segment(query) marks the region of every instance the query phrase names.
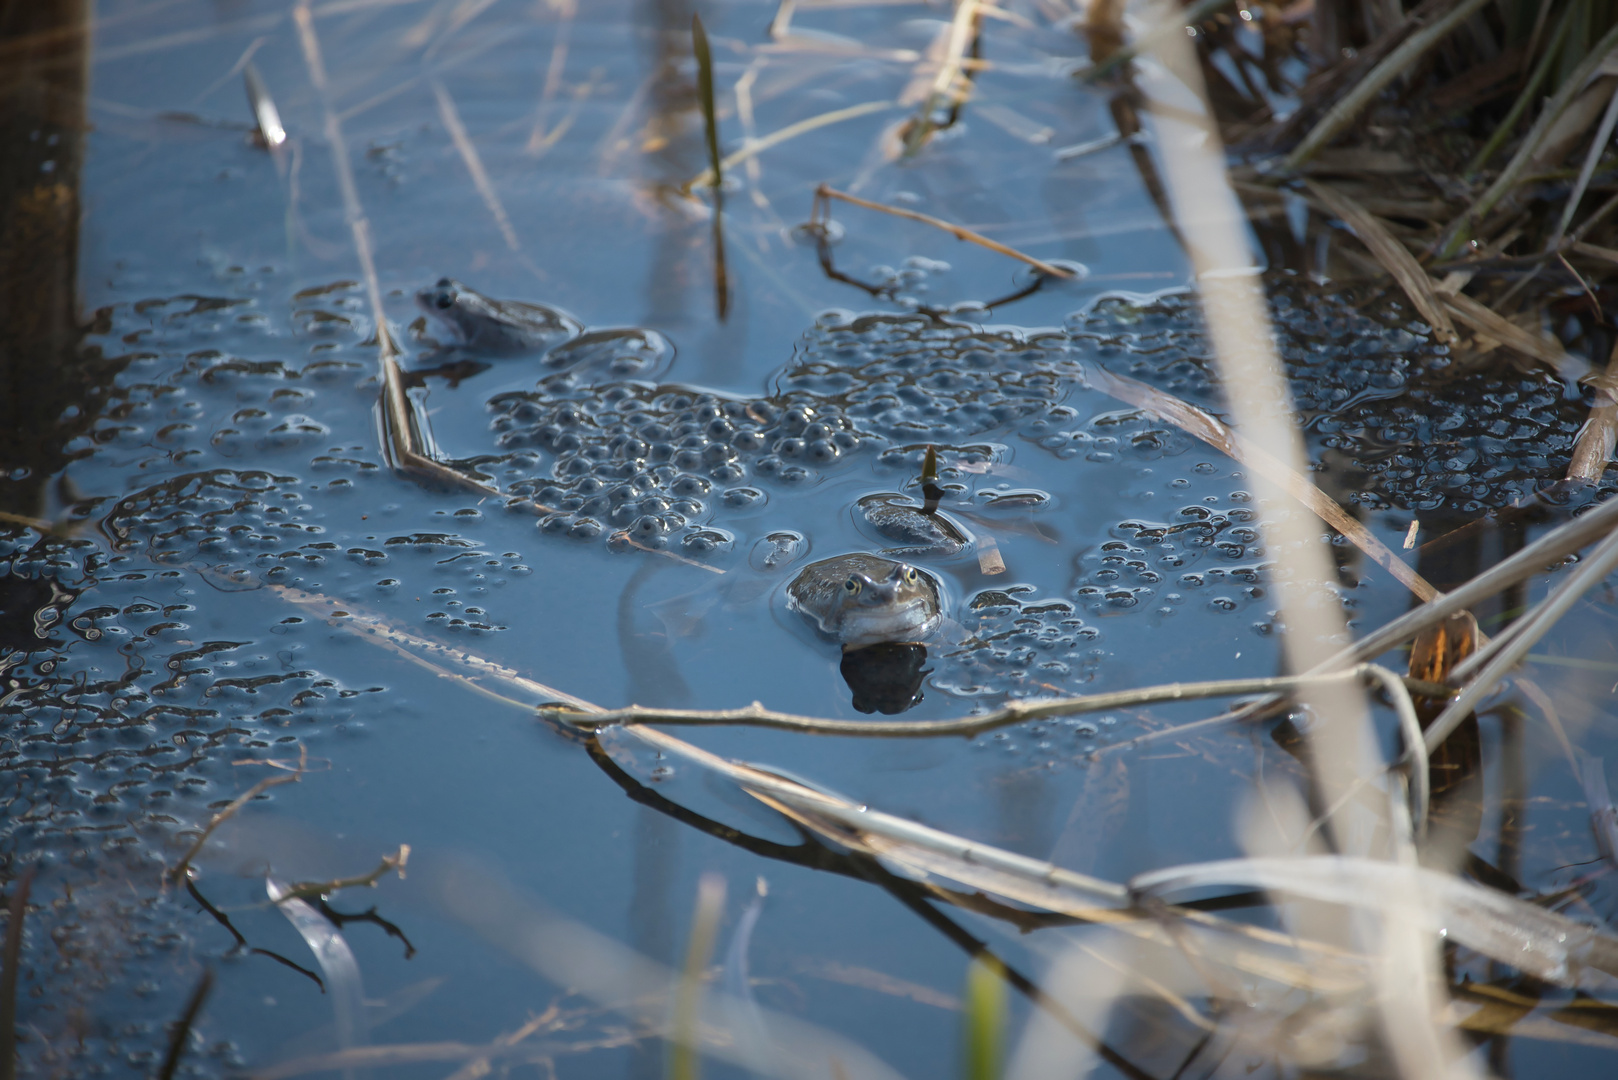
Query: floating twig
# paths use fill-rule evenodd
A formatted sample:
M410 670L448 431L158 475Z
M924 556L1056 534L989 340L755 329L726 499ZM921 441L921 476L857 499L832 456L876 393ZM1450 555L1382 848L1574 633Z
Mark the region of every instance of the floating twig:
M1432 600L1439 592L1364 526L1302 474L1291 469L1205 411L1159 389L1093 365L1085 370L1085 380L1091 387L1146 410L1217 449L1256 472L1262 473L1338 532L1423 600Z
M290 899L322 899L339 890L358 887L375 887L378 881L390 871L397 871L401 880L405 875L405 870L410 852L410 845L402 843L396 853L382 857L379 865L368 873L346 878L340 878L322 882L300 882L289 887L275 902L280 903Z

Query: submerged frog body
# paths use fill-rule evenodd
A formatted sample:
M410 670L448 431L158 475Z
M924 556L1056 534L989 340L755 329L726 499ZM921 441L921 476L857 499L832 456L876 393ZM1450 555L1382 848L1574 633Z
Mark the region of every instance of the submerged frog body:
M579 322L562 312L545 306L487 297L448 277L416 293L417 306L441 327L459 344L474 352L489 355L509 356L543 352L578 337L584 329Z
M886 554L911 556L928 555L952 556L961 552L973 542L971 534L947 515L937 510L914 505L903 495L895 493L877 493L860 498L854 507L855 521L863 521L882 538L901 545L886 550Z
M852 553L812 563L802 569L788 587L789 606L814 622L821 631L839 640L847 651L881 643L919 642L937 630L942 621L942 602L938 582L932 575L908 564L868 553Z

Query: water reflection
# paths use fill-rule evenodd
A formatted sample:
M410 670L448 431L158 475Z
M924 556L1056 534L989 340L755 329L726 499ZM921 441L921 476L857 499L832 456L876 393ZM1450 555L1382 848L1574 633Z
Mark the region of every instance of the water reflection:
M861 713L899 714L923 701L922 682L931 669L924 667L928 654L925 645L913 643L883 643L843 652L839 670L852 693L852 705Z
M77 282L80 210L79 183L86 119L88 64L86 33L89 6L86 0L45 0L35 3L6 5L0 23L0 181L0 463L0 512L37 517L51 476L66 463L62 445L90 423L83 402L88 383L108 382L116 371L85 364L77 356L79 337Z

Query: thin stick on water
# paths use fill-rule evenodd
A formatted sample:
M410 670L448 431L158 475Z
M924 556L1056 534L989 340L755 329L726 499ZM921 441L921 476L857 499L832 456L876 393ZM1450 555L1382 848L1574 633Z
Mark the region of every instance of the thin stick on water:
M815 204L816 208L824 207L827 200L836 199L865 208L923 223L952 235L957 239L970 242L1023 262L1048 275L1064 279L1074 277L1073 271L1042 261L967 228L921 213L868 200L834 189L822 182L816 189ZM811 220L824 220L812 209Z
M463 123L454 100L440 79L434 76L428 80L437 102L440 117L450 138L487 210L494 219L508 249L521 255L522 248L511 220Z
M895 108L899 104L891 99L867 102L834 110L801 120L756 139L749 139L744 146L720 160L721 170L730 170L741 164L752 160L765 151L820 128ZM684 188L688 192L698 187L714 185L715 171L711 165L685 183Z
M185 875L191 864L217 829L249 803L263 793L276 786L300 781L307 770L307 749L300 749L300 760L295 770L289 774L269 777L258 782L214 815L192 845L176 865L164 874L169 883L178 883ZM272 762L253 762L257 764L277 764Z
M1086 366L1084 378L1089 386L1146 410L1222 452L1278 486L1338 532L1425 602L1439 595L1437 590L1361 523L1297 469L1290 468L1252 440L1241 438L1228 426L1208 412L1148 384L1109 371L1098 366Z
M939 720L843 720L811 717L766 709L758 701L744 708L721 710L653 708L633 705L620 709L581 713L573 708L546 705L542 712L588 731L610 726L748 726L819 734L879 738L968 737L1027 721L1085 714L1141 705L1253 694L1288 693L1307 687L1376 678L1385 684L1385 678L1367 665L1341 671L1314 675L1266 677L1169 684L1097 694L1010 702L997 709L977 715ZM1446 686L1418 681L1409 685L1414 692L1442 696L1450 692Z

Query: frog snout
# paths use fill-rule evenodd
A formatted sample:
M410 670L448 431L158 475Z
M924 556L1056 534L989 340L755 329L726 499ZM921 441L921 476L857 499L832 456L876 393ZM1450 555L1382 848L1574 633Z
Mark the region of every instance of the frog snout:
M872 583L861 590L859 600L862 606L884 606L893 604L898 599L898 583L891 580L879 583Z

